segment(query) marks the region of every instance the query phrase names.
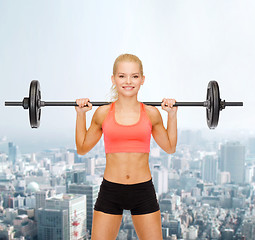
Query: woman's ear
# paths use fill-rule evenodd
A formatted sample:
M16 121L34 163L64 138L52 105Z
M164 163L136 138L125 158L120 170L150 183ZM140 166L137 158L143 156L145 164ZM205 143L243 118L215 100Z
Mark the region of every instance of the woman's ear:
M112 84L115 85L115 81L114 76L113 74L111 77Z
M142 79L141 85L143 85L145 80L145 76L143 74Z

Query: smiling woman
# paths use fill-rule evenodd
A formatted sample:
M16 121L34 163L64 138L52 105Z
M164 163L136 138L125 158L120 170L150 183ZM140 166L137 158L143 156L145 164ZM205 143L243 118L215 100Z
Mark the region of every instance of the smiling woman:
M161 105L162 109L168 112L168 120L167 129L165 129L161 115L156 107L147 105L137 100L137 96L140 88L145 82L142 63L137 56L130 54L122 54L115 60L113 68L113 74L111 78L113 95L111 104L101 106L96 110L92 119L90 128L86 130L86 112L92 109L92 105L88 98L77 99L76 141L77 151L78 154L85 154L91 150L96 144L104 132L104 136L106 159L106 165L103 179L94 209L92 228L92 240L100 240L102 235L106 239L116 239L119 229L124 209L130 210L135 228L139 239L162 239L161 218L160 210L149 166L150 139L152 135L157 144L166 152L170 154L175 152L177 141L177 107L173 107L175 100L164 98Z
M127 61L128 62L134 62L138 63L139 67L139 72L135 74L134 78L138 78L140 73L143 77L143 66L141 61L137 56L130 54L123 54L116 58L116 59L113 66L113 73L114 77L116 75L117 67L118 63ZM118 92L116 88L116 86L113 82L111 89L111 92L110 101L113 102L117 100L118 98ZM124 77L123 75L121 78Z

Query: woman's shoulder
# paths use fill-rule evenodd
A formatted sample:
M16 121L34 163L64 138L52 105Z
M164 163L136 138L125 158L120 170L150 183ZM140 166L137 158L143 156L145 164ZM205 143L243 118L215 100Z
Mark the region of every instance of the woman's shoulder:
M109 111L111 107L111 102L110 104L99 106L94 113L95 120L97 124L102 125L103 122Z
M161 115L158 109L154 106L144 104L145 108L145 110L147 114L151 121L152 125L154 125L160 121L161 117Z

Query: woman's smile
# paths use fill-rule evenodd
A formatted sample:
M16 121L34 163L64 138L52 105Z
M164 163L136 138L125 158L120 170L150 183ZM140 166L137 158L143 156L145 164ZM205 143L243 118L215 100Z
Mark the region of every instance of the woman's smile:
M125 87L121 87L128 91L133 90L134 87L130 86L123 86Z

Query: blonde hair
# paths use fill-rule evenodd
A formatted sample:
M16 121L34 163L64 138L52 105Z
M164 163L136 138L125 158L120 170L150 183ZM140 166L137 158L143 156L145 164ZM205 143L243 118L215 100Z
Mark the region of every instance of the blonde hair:
M120 62L126 61L129 62L135 62L139 64L139 65L141 76L143 76L143 66L141 60L136 56L132 54L122 54L116 58L113 67L113 75L115 75L117 70L117 64ZM116 85L112 85L110 91L110 102L113 102L117 100L118 98L118 93L116 87Z

